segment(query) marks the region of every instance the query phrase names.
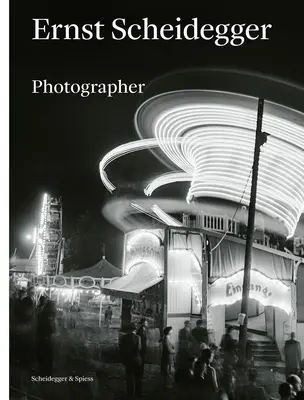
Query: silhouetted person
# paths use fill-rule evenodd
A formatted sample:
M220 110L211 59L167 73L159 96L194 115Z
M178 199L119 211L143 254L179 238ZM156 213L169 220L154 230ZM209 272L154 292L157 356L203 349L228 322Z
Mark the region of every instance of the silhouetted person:
M141 341L140 337L136 333L136 327L133 323L128 326L128 333L122 337L120 345L120 351L122 362L125 367L126 377L127 394L131 397L138 396L142 396L142 371L140 349L141 351Z
M112 320L112 316L113 314L111 306L107 306L109 307L105 310L105 325L107 329L110 327Z
M53 370L53 335L55 332L55 324L56 310L54 302L50 301L46 296L41 296L38 307L37 314L37 357L41 376L51 375Z
M22 299L18 306L19 310L19 322L18 327L19 345L18 345L20 353L19 356L19 363L21 368L27 371L31 371L32 370L35 359L36 323L36 313L35 294L35 290L33 287L29 287L27 291L27 295Z
M232 338L233 326L228 326L226 332L222 337L220 345L224 352L224 359L223 366L224 370L228 369L230 365L231 366L234 366L235 362L235 356L236 348L237 344L235 340Z
M240 391L239 400L267 400L268 398L263 387L258 386L256 382L257 380L257 374L258 376L257 370L253 369L250 369L248 373L248 384L243 386Z
M182 328L179 332L178 338L179 342L179 347L187 348L188 350L191 339L191 329L190 320L189 322L188 320L184 322L184 328Z
M193 379L196 386L201 389L204 394L205 398L210 400L215 398L215 395L218 389L218 385L216 373L215 369L211 365L213 357L213 352L208 348L206 348L201 351L201 356L197 360L194 365L194 375Z
M193 357L191 353L191 347L192 339L190 325L190 321L184 321L184 328L180 329L178 336L178 341L177 364L177 371L185 371L185 375L188 376L188 372L191 368L193 363ZM179 376L183 376L181 372L179 372Z
M298 374L300 370L301 358L301 350L300 343L296 340L295 339L295 334L293 331L291 334L291 339L287 340L285 343L284 352L285 356L286 372L286 377L287 377L291 374Z
M294 395L297 395L302 390L302 386L301 379L296 375L292 374L287 378L287 382L292 386L292 388Z
M26 319L25 318L25 304L23 301L27 294L25 289L22 289L15 292L13 297L11 307L12 305L11 311L12 313L10 321L11 336L10 337L10 354L11 358L15 363L20 364L21 358L24 350L23 347L23 343L24 327Z
M137 335L140 337L141 341L141 348L140 352L142 365L142 378L144 375L144 367L146 359L147 351L147 329L148 323L146 319L144 318L142 318L140 322L140 325L137 331Z
M207 347L208 345L208 333L207 328L203 326L203 321L199 319L196 323L196 327L193 329L191 333L194 347L194 352L196 355L200 355L200 353L203 347Z
M71 328L76 328L77 322L79 320L80 316L81 309L80 308L76 301L75 300L70 308L70 324Z
M292 387L289 383L285 382L280 384L279 388L278 392L279 390L280 399L283 400L291 400L292 398Z
M12 322L18 324L24 319L24 310L25 304L23 301L27 294L26 290L22 288L22 289L19 290L15 292L14 296L11 301L12 301L12 306L11 310L13 315L12 316Z
M170 338L173 328L171 327L166 327L163 332L162 344L161 367L161 371L163 375L165 387L169 389L173 387L174 377L173 378L175 356L176 352L171 342Z
M251 340L247 340L246 343L246 357L247 367L252 368L254 365L253 346L253 344Z
M235 400L236 396L236 376L234 368L232 366L228 366L222 371L223 373L221 378L221 382L222 386L227 394L228 394L229 400Z
M35 313L36 309L35 296L35 291L34 287L29 287L27 291L27 294L22 301L23 303L24 321L28 323L34 324L35 322Z

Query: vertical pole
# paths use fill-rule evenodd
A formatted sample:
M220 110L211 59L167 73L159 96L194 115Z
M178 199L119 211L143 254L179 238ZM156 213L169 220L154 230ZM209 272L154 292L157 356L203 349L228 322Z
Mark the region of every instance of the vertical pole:
M74 279L72 276L71 281L72 292L71 299L71 304L73 304L74 298Z
M167 228L165 228L164 237L164 268L163 285L163 289L162 310L162 323L161 330L162 330L166 327L167 323L167 304L168 298L167 300L168 292L168 261L169 241L170 230L167 226Z
M62 234L63 218L63 210L62 197L59 198L60 215L60 230L61 236L62 238Z
M241 363L245 363L246 349L247 334L248 316L247 318L250 284L250 279L252 255L252 248L254 240L254 228L256 205L258 174L260 151L261 146L267 141L267 135L262 132L262 125L264 105L264 100L259 98L258 107L256 132L255 141L254 158L252 170L252 178L250 202L249 206L246 243L244 268L243 287L242 296L241 313L245 315L243 325L240 326L239 338L240 350L240 359Z
M126 267L127 249L127 243L129 235L128 233L125 233L124 236L123 250L122 269L122 276L126 275L125 274ZM121 332L124 326L124 316L123 311L124 303L124 299L121 298L120 301L120 322L121 320L120 327Z
M203 248L202 251L202 263L201 267L202 281L202 314L201 316L203 321L206 328L207 329L207 322L208 316L207 317L208 298L208 263L204 256L203 252ZM205 245L203 241L204 239L202 241L202 246Z
M99 318L99 327L101 327L102 313L102 303L103 305L102 298L102 292L100 289L100 303Z
M100 303L99 318L99 327L101 327L102 313L102 303L103 305L102 298L102 289L104 286L104 279L103 277L101 281L100 296Z

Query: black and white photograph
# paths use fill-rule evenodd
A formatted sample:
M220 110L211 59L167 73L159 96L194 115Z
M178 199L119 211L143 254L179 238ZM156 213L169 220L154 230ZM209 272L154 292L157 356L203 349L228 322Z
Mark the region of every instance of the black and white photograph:
M304 248L304 33L300 10L271 10L254 4L227 12L218 2L199 7L141 6L94 1L88 2L20 1L10 0L9 7L9 99L4 100L9 106L9 147L1 150L9 155L9 211L3 206L3 213L8 215L7 245L3 246L3 265L9 261L9 271L3 269L3 307L9 318L1 327L8 332L2 346L9 351L8 379L2 380L11 400L126 400L140 398L166 400L276 400L304 399Z

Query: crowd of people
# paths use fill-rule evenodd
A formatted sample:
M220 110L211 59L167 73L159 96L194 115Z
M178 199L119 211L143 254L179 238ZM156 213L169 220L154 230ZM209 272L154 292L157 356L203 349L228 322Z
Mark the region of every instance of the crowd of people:
M31 286L28 288L15 289L10 298L10 345L11 365L19 368L22 373L27 374L35 368L43 376L52 374L54 363L54 346L55 336L60 334L67 330L73 330L82 322L82 311L77 302L63 304L63 308L58 308L55 302L45 293L35 291L35 287ZM108 309L106 313L105 321L105 325L110 326L112 317L111 313L112 311Z
M247 341L246 358L241 367L247 371L247 385L238 385L239 374L238 343L233 337L233 327L229 326L223 336L219 347L210 341L207 329L204 325L202 320L198 320L193 330L190 321L185 321L184 326L178 333L178 344L176 349L172 339L173 327L165 327L161 340L161 356L160 369L163 388L170 391L176 387L179 395L186 392L187 395L201 393L206 399L251 400L265 400L269 398L264 389L257 384L258 374L254 367L252 343ZM60 330L60 320L55 303L47 295L43 294L38 297L33 286L26 289L16 290L11 298L10 345L11 364L16 365L24 372L31 373L34 367L40 376L51 376L53 372L54 334ZM142 318L138 326L130 324L127 334L122 337L120 344L121 361L125 367L126 376L127 392L130 397L141 397L143 393L142 385L147 361L148 345L148 323L146 318ZM301 379L301 350L300 345L293 332L290 339L285 342L286 381L279 386L278 392L282 400L297 399L304 398ZM81 310L76 302L70 305L68 322L70 328L75 328ZM112 320L112 310L109 305L105 312L105 327L109 330Z
M10 348L11 364L19 367L22 371L29 372L38 364L39 375L52 375L53 365L53 335L56 330L56 304L43 294L37 299L34 286L27 289L21 289L15 291L10 304L11 309L10 316Z
M203 321L198 320L195 328L191 329L190 321L185 321L184 328L178 332L178 349L173 346L171 338L173 331L173 327L165 327L161 341L161 362L160 369L164 389L170 390L176 388L178 397L183 394L196 396L201 394L205 399L246 400L271 400L263 387L258 385L258 373L254 366L252 343L248 340L246 351L246 361L240 364L238 358L238 343L233 337L233 327L229 326L220 343L220 349L209 341L207 329L203 325ZM130 398L142 396L142 382L147 353L147 321L143 317L138 328L134 324L130 324L128 332L122 339L120 345L121 359L126 371L126 377L127 393ZM282 400L303 398L302 384L299 375L300 370L294 371L292 375L289 368L286 372L287 380L279 386L278 392ZM286 342L285 350L289 355L287 359L287 368L295 364L290 361L292 359L294 350L290 350L290 345L294 345L294 333L292 339ZM239 369L247 371L247 384L237 385Z

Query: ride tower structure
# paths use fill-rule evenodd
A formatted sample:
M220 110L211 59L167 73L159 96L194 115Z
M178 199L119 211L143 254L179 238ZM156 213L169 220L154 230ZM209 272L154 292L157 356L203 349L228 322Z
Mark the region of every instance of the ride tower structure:
M64 239L62 235L62 197L55 198L46 193L43 196L43 198L39 223L37 231L36 245L37 275L56 275L62 273L62 265L64 246Z

